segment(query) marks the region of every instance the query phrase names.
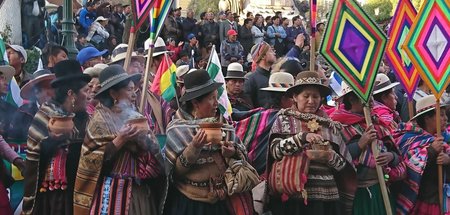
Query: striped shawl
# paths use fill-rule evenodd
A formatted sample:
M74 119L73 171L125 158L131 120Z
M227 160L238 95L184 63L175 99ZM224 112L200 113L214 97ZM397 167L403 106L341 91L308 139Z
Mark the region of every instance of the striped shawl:
M90 209L92 206L94 195L97 187L103 180L103 166L104 162L106 145L111 142L116 136L121 124L123 124L116 115L109 109L100 104L99 104L89 123L87 128L86 137L81 149L81 155L76 178L74 196L74 214L80 215L85 214L89 214ZM158 161L162 170L163 160L159 150L159 147L152 132L150 132L146 142L149 148L150 153L153 154ZM165 197L168 186L166 183L166 191L162 191L163 199ZM162 212L163 206L162 202L159 207ZM122 153L125 148L122 148L118 153ZM161 187L161 184L157 185Z
M419 192L419 188L424 171L426 167L428 156L428 148L435 139L435 137L421 128L411 123L400 123L398 129L394 134L394 138L406 165L407 178L400 183L400 191L397 200L397 214L410 214L414 206ZM450 140L450 134L446 131L442 133L444 140L444 150L448 155L450 152L450 148L448 144Z
M276 115L279 111L275 109L268 109L259 111L249 117L237 122L236 127L236 135L241 139L243 144L248 151L248 158L249 162L253 165L260 175L264 172L266 168L267 158L267 150L269 146L269 136L272 126L276 119Z

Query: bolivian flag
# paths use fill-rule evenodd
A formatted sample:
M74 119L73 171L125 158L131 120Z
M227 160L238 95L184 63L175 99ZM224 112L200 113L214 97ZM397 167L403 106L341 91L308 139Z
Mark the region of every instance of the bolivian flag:
M167 54L165 54L164 58L161 62L158 68L153 82L150 90L154 93L161 96L164 100L168 101L172 100L175 95L176 91L175 89L176 85L176 68L175 64L171 61L170 56L169 58Z

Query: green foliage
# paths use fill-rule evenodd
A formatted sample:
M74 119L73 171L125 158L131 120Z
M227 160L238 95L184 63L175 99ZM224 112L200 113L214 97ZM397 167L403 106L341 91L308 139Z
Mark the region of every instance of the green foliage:
M6 24L4 29L1 32L0 30L0 35L4 42L7 44L11 43L10 38L11 40L12 33L11 26L10 24Z
M195 15L198 16L203 12L205 12L209 10L207 9L211 9L213 11L211 12L217 13L219 10L218 6L219 0L191 0L188 6L188 9L192 9L193 10Z
M37 48L34 48L30 50L26 50L27 54L27 62L24 67L24 69L27 73L31 74L35 72L37 69L39 61L40 55L39 49L38 51Z
M394 8L392 3L388 0L369 0L362 6L366 13L377 22L383 22L389 19L391 16L393 12Z

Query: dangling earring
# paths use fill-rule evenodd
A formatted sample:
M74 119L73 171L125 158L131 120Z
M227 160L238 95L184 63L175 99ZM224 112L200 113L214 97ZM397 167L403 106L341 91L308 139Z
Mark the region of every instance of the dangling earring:
M73 98L72 101L72 108L76 107L75 106L75 98Z
M116 99L114 99L114 105L117 105L118 104L118 100Z

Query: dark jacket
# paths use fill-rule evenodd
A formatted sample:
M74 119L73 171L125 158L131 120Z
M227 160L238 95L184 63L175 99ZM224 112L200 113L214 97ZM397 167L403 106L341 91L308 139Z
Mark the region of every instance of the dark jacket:
M11 122L8 129L8 139L21 140L25 140L28 136L28 131L32 121L34 117L38 110L38 108L36 102L30 102L30 103L22 105L12 116L11 118Z
M190 58L194 57L195 62L197 62L201 59L201 55L200 51L196 46L192 47L189 43L185 43L183 47L182 51L188 53L188 54L190 57ZM194 51L193 57L192 55L192 51Z
M182 29L181 27L175 18L176 17L171 16L167 16L167 17L164 22L163 35L164 40L166 40L169 38L174 38L178 43L178 38L180 38L182 34Z
M261 88L268 87L268 83L270 75L270 71L268 71L260 67L257 67L255 71L255 72L248 76L248 80L245 81L244 86L244 92L246 96L250 97L254 106L254 108L260 107L264 107L265 104L270 101L270 94L269 92L260 90Z
M219 26L216 22L212 21L207 21L202 25L201 30L203 41L202 45L206 47L209 43L212 43L214 45L218 45L219 37L218 38L219 32Z
M198 38L199 40L198 35L199 30L197 24L196 26L197 20L195 19L189 18L185 18L184 20L183 18L182 24L183 36L183 40L187 41L187 36L192 33L193 34Z
M308 38L308 36L304 28L302 27L298 27L290 26L292 27L288 27L286 31L287 35L286 42L287 40L288 49L291 49L295 44L295 40L298 35L302 33L305 35L305 38Z
M250 51L253 45L254 45L253 40L253 35L251 29L246 28L245 26L241 26L239 30L239 40L244 49L244 56L246 56Z
M122 42L122 37L124 29L124 25L126 20L126 16L124 14L120 13L113 13L109 22L113 27L114 29L114 35L116 36L118 44Z
M228 97L232 106L233 109L236 109L240 111L248 111L252 109L253 109L253 105L251 99L246 95L242 93L236 96L235 96L228 94Z
M0 135L5 139L9 138L8 137L8 133L7 131L9 127L12 117L17 108L0 98Z

